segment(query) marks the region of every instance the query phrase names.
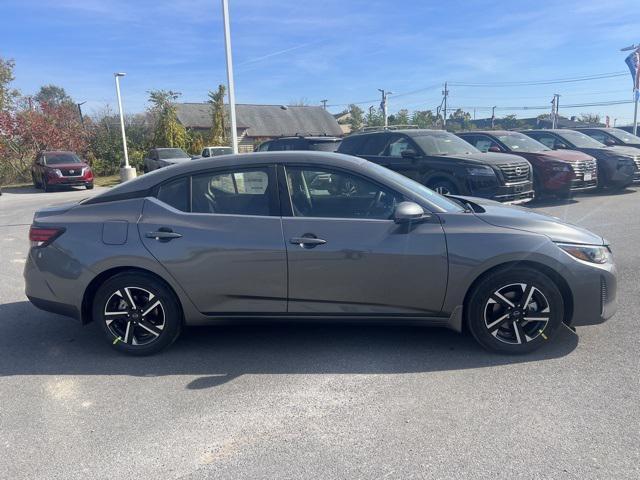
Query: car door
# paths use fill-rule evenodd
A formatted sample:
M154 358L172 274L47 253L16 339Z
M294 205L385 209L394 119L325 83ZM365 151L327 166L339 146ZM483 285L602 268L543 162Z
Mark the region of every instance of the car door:
M166 269L169 274L181 285L198 309L205 314L235 314L282 313L286 311L287 286L286 253L281 226L274 166L255 166L244 168L226 168L172 180L160 186L155 198L146 199L139 225L140 236L146 248Z
M403 315L434 316L441 311L448 273L446 248L443 230L437 218L410 228L395 223L392 219L395 206L406 198L385 186L350 171L320 166L286 166L279 170L281 193L280 198L284 200L282 222L288 257L289 293L288 312L293 313L359 315Z
M417 181L419 177L418 170L419 172L418 164L421 160L420 155L421 149L406 135L395 133L389 135L389 140L380 158L380 164ZM404 151L412 151L416 154L413 157L403 156Z

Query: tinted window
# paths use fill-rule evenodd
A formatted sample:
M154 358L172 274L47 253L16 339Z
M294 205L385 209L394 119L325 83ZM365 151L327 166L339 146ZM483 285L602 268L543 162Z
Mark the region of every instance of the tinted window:
M607 137L603 132L597 131L591 131L586 133L587 135L596 140L604 144Z
M164 149L160 149L156 151L159 159L182 158L190 158L182 149L176 148L168 148Z
M360 155L381 156L384 152L390 138L388 134L381 134L377 135L367 135L364 145L362 145L360 151L354 153Z
M266 216L271 214L270 201L270 177L267 169L252 169L232 172L202 174L192 177L192 211L198 213L232 214L241 215L262 215Z
M609 134L625 143L631 143L636 144L640 143L640 137L637 136L620 129L615 128L607 131Z
M360 152L363 141L363 136L353 135L355 136L349 136L343 139L339 146L338 151L341 153L357 155Z
M270 150L270 146L272 142L271 142L267 141L269 142L264 142L258 146L257 152L258 151L266 151Z
M320 151L335 152L338 148L340 144L340 140L308 140L308 146L309 150Z
M556 142L556 138L554 136L545 134L533 133L530 136L547 147L551 149L555 149Z
M403 136L397 135L391 136L391 140L386 150L386 155L393 157L402 157L402 152L409 149L413 149L413 147L407 138Z
M497 135L497 138L502 142L510 149L514 152L536 152L549 150L549 148L537 141L521 133L514 132L512 133Z
M582 133L575 131L564 131L558 135L578 148L601 148L605 146L605 145L598 141Z
M210 156L210 152L208 148L202 151L202 157L206 157L205 158Z
M287 167L287 180L294 216L301 217L346 218L377 219L390 219L397 204L403 200L402 196L361 177L344 172L310 167Z
M81 163L81 160L75 154L71 153L45 153L43 156L45 166L46 165L57 165L71 163Z
M159 189L157 196L157 199L181 211L189 211L188 198L188 178L185 177L162 184Z
M478 149L460 138L448 132L430 132L419 134L413 134L412 138L427 155L451 155L473 153L479 153Z

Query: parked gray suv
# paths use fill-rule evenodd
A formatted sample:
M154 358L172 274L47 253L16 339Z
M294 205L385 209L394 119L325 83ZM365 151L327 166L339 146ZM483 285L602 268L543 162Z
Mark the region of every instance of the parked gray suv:
M546 343L561 325L580 326L603 322L615 312L616 276L608 243L599 236L551 217L488 200L462 197L445 197L408 178L358 157L318 152L265 152L188 162L157 170L79 203L37 210L29 233L32 244L25 267L26 295L39 308L77 318L82 322L99 321L108 342L122 352L140 355L154 353L174 342L183 326L277 317L313 320L341 319L359 321L381 319L397 323L418 321L459 331L468 329L485 348L508 353L527 353Z

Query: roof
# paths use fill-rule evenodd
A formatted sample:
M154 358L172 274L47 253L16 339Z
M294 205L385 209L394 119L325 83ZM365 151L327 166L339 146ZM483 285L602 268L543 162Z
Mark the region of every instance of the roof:
M333 115L320 106L292 106L272 105L236 104L236 116L238 128L245 129L248 136L257 137L268 137L306 135L326 135L341 136L343 133ZM212 128L211 107L210 103L177 103L176 107L177 117L181 124L188 128Z
M436 129L422 129L418 128L414 129L388 129L381 127L380 129L374 130L370 130L353 132L350 136L368 135L377 134L393 134L398 133L405 134L411 136L416 136L428 134L433 133L451 133L444 130Z
M470 131L456 132L456 135L471 135L475 134L496 135L505 135L514 133L518 133L520 132L505 130L468 130Z

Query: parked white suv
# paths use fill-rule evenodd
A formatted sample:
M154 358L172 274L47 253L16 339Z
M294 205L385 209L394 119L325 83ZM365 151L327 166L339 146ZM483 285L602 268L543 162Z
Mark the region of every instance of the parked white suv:
M232 154L233 152L232 147L223 146L213 146L209 147L205 147L202 151L200 157L206 158L223 155Z

